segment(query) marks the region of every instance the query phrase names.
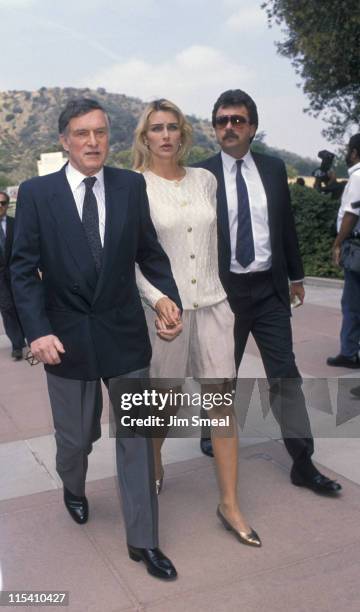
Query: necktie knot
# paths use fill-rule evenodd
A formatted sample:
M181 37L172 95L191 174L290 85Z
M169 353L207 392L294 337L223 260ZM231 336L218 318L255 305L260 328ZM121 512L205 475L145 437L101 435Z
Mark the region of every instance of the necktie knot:
M238 169L241 171L241 168L244 160L242 159L238 160L236 160L236 164Z
M97 179L93 176L89 177L88 177L84 179L83 180L84 185L85 183L86 190L92 189Z

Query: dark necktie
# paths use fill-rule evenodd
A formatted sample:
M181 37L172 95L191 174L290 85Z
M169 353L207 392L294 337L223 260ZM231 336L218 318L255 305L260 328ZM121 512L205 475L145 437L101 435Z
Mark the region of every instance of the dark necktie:
M1 220L0 221L0 252L5 253L5 243L6 239L4 231Z
M102 261L102 247L99 229L99 220L97 202L93 191L93 187L96 181L96 177L89 177L83 180L86 190L83 204L82 221L87 239L95 264L97 272L100 272Z
M246 183L241 171L243 160L236 160L237 167L236 180L238 203L238 222L236 242L236 259L245 269L255 258L255 253L251 219L249 200Z

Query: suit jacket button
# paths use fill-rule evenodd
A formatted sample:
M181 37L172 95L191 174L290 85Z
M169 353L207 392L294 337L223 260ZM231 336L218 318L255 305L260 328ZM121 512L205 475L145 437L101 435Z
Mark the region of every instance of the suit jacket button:
M72 291L76 293L80 290L80 285L78 284L74 284L72 287Z

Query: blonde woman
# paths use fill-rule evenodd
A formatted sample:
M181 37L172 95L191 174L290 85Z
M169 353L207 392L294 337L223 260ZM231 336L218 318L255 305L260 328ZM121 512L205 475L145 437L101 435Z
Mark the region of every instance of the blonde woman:
M142 172L146 181L152 219L157 231L159 241L169 257L183 306L183 332L174 340L165 344L152 329L158 312L165 296L150 284L138 269L137 281L141 297L150 306L145 306L153 352L150 375L154 379L177 379L191 376L200 379L222 379L222 384L202 384L202 392L230 391L235 377L233 333L234 319L218 275L216 204L216 178L205 169L184 167L184 161L191 145L192 128L178 107L168 100L162 99L150 103L144 111L136 128L133 149L135 170ZM249 525L240 511L237 492L238 466L238 445L235 418L230 413L232 436L218 436L212 430L212 441L220 490L220 503L217 510L217 515L225 527L233 532L242 543L254 546L261 546L260 538ZM162 484L163 470L161 460L161 446L163 442L162 438L154 440L155 469L159 490ZM158 333L162 338L166 337L172 312L166 313L157 322Z

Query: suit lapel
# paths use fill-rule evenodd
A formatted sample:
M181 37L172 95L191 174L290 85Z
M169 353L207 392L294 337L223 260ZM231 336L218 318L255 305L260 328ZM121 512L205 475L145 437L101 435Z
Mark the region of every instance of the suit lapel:
M58 226L60 234L67 245L68 250L72 257L82 276L94 290L97 283L97 275L94 261L90 251L72 192L66 177L65 166L58 173L54 173L54 186L52 196L49 203L50 210Z
M119 243L121 239L121 235L126 217L128 205L128 187L118 178L121 176L120 171L114 171L110 168L104 167L105 202L106 210L105 232L104 239L103 265L99 277L94 298L94 302L101 293L104 283L108 282L117 264L117 256Z
M258 156L258 154L252 152L252 155L258 170L261 180L263 184L267 199L268 217L271 246L273 249L272 238L273 234L274 191L274 175L269 164L266 163L266 157Z
M219 153L211 159L211 170L215 175L218 181L217 194L217 208L218 224L221 231L226 242L230 245L230 238L229 223L227 202L226 193L224 174L221 154Z

